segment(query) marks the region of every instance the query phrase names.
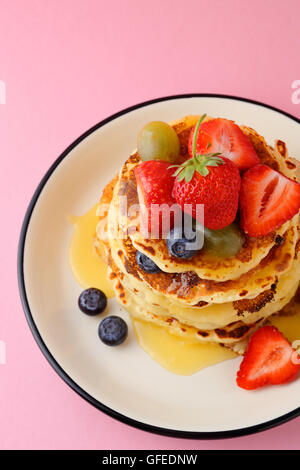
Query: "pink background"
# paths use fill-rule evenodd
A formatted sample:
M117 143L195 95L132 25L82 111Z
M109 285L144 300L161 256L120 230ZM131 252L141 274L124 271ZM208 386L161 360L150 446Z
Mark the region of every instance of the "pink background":
M201 92L233 94L267 102L300 117L300 105L292 104L292 82L300 77L299 0L191 0L187 2L174 0L0 0L0 79L6 83L7 90L6 105L0 104L1 210L1 249L0 253L1 287L0 339L7 343L7 364L0 366L0 448L137 449L299 449L300 418L274 429L252 436L220 441L204 441L182 440L152 435L119 423L90 406L65 385L43 357L28 328L19 298L16 276L16 262L17 244L23 216L35 188L54 159L81 133L110 114L142 101L170 94Z

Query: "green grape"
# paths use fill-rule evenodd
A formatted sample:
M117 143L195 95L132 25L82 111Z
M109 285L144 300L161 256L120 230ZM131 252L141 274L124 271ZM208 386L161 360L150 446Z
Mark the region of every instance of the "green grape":
M203 251L217 257L223 258L227 258L235 256L240 250L244 242L244 238L237 225L234 223L220 230L212 230L205 228L204 235L204 242Z
M161 160L173 163L177 161L180 149L180 145L178 137L174 129L164 122L158 121L153 121L143 127L138 136L137 147L139 154L143 161L152 160Z

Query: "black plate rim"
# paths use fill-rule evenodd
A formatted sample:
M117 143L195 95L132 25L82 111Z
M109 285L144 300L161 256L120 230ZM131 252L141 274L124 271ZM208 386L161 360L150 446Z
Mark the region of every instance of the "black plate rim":
M46 359L61 378L78 394L89 403L106 414L121 422L141 430L160 435L179 438L192 439L219 439L239 437L267 430L284 423L300 415L300 406L294 410L277 418L253 426L231 430L210 432L186 431L159 427L136 420L113 410L91 396L75 382L64 370L52 355L42 338L34 321L30 308L26 292L24 272L24 254L27 230L36 204L41 193L48 180L58 166L76 146L95 131L109 122L134 110L164 101L199 97L218 98L234 100L245 102L269 109L283 115L300 124L300 119L276 107L254 100L233 95L205 93L190 93L184 94L172 95L145 101L124 109L106 118L95 125L85 132L66 148L50 167L40 182L32 197L26 212L22 226L19 240L17 262L18 281L19 291L24 312L29 326L34 338Z

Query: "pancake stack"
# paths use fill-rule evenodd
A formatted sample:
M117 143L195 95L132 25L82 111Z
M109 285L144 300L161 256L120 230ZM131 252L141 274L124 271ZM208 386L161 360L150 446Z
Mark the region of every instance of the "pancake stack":
M96 249L103 240L105 247L109 278L113 284L117 299L125 307L132 317L159 325L175 335L188 340L222 344L240 354L244 353L249 335L268 320L270 316L276 314L293 301L299 286L300 260L300 233L299 214L270 234L256 238L245 236L245 241L239 253L231 258L217 258L200 250L192 259L180 259L172 257L169 253L164 239L145 239L141 232L138 211L124 212L123 197L127 196L127 207L138 207L138 198L134 170L141 160L136 151L123 165L118 176L107 186L103 193L98 212L100 220L97 228ZM293 180L297 180L299 171L296 160L288 157L284 142L276 140L274 149L253 129L241 126L242 130L251 141L260 161ZM184 160L188 155L187 143L190 131L200 116L189 116L171 124L179 138L181 146L180 157ZM138 266L136 259L136 251L140 251L153 260L162 271L158 273L147 273ZM107 203L107 210L103 211L103 203Z

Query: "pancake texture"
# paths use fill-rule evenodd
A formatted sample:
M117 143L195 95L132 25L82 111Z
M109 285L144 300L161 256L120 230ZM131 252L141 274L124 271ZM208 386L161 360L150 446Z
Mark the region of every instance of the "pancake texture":
M201 250L192 258L188 260L180 259L170 256L164 239L148 239L143 236L140 227L137 190L134 169L141 161L138 153L134 152L122 166L119 175L105 188L98 208L99 222L96 231L95 245L97 250L104 243L110 278L118 300L133 317L167 328L170 333L195 341L219 343L232 349L241 354L245 351L248 336L269 318L291 304L299 286L300 260L300 234L299 213L275 231L265 236L255 238L245 235L243 246L238 254L230 258L217 258ZM249 127L240 126L252 143L261 162L268 165L291 179L299 181L299 163L289 156L284 142L277 140L271 148L258 133ZM188 116L171 124L179 138L181 146L180 159L185 160L188 154L187 144L190 131L200 116ZM136 255L137 250L149 257L159 266L162 272L150 274L142 270L137 264ZM127 199L127 206L130 210L124 211L124 195Z

